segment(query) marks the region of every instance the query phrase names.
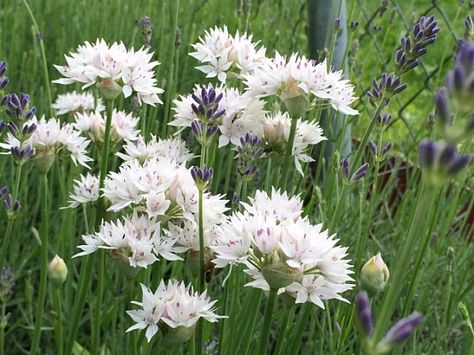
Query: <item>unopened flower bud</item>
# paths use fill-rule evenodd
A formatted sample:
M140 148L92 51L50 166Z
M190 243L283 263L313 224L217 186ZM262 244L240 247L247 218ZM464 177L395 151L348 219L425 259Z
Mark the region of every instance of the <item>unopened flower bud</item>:
M362 291L357 294L355 303L356 311L357 319L356 317L358 327L360 331L364 337L370 337L373 331L373 319L371 310L368 296L366 292Z
M178 326L180 327L173 328L169 326L163 322L159 324L160 330L163 334L162 346L166 347L170 347L182 344L187 342L191 339L195 332L196 323L190 327Z
M50 280L52 281L55 286L61 286L65 281L67 277L68 271L67 267L63 259L57 255L55 255L55 256L49 264L48 267L48 272Z
M400 320L393 325L382 340L377 346L378 353L385 353L391 350L395 346L400 344L410 337L414 333L416 329L421 323L423 319L422 315L418 313L415 313L405 318Z
M368 291L372 293L376 293L384 289L389 278L389 270L387 266L384 262L382 258L380 252L378 254L369 259L363 266L361 270L361 279L362 287Z
M111 79L104 79L97 84L98 87L103 96L108 100L113 100L117 98L122 92L122 87L113 80Z
M277 290L280 288L285 287L289 285L294 282L300 282L303 276L303 272L298 268L293 268L287 265L286 262L278 262L265 265L261 270L262 274L269 285L271 289Z

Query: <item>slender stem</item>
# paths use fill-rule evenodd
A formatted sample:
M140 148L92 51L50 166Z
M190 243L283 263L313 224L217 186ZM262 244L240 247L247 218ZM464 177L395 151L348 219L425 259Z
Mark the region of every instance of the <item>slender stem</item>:
M284 318L280 326L279 335L278 333L277 341L274 352L276 355L280 355L282 350L282 346L284 342L288 323L292 324L291 323L293 317L294 307L292 304L289 309L286 310Z
M93 354L97 353L100 340L100 330L102 314L102 307L105 279L105 254L101 251L98 256L98 283L96 293L96 302L93 323L91 353ZM110 136L114 103L113 99L107 102L107 114L102 155L101 160L101 164L99 182L100 189L103 188L104 182L108 169L108 161L110 146ZM102 219L105 213L104 199L99 200L97 214L98 217L96 221L99 225L102 223Z
M5 354L4 350L5 328L3 325L0 325L0 355L4 355ZM0 322L3 322L5 318L6 314L6 302L2 302L1 309Z
M63 355L63 328L62 324L63 320L62 318L61 295L61 286L53 286L53 306L56 314L55 329L55 334L56 350L58 355Z
M233 156L234 154L233 150L230 150L227 159L226 172L224 186L224 194L227 194L229 188L233 167L234 160Z
M204 246L204 236L203 213L203 193L202 189L199 189L198 214L199 241L199 266L200 264L198 289L200 293L204 292L205 288L205 277L204 254L205 253ZM196 349L198 354L202 354L203 336L203 327L202 320L200 320L197 327L196 342Z
M298 320L296 331L291 343L287 348L290 349L289 354L293 355L298 353L299 346L306 325L310 317L311 313L311 303L307 303L301 307L299 315L299 322Z
M47 94L50 113L51 117L54 117L54 112L52 108L52 97L51 93L49 76L48 71L48 66L47 61L43 39L39 37L38 38L41 51L45 84ZM41 32L31 9L27 1L26 0L22 0L28 12L33 23L33 26L37 36L40 36L41 36Z
M397 256L397 267L394 272L390 286L385 295L384 300L377 322L374 332L373 339L379 341L396 307L397 301L404 287L404 281L406 278L406 274L409 268L412 255L412 251L420 235L423 235L423 229L426 223L426 216L433 201L436 195L432 193L431 189L422 184L415 206L415 210L406 239L400 251Z
M236 354L240 341L242 341L242 350L240 354L247 355L249 350L251 340L254 333L255 324L263 293L257 289L253 289L248 293L246 303L243 308L241 314L250 315L243 318L241 322L239 323L238 330L243 329L239 333L239 337L233 337L232 344L230 351L230 354ZM230 334L234 334L234 326L232 326Z
M298 118L292 116L290 131L286 149L285 156L280 183L279 187L283 190L286 190L288 178L290 174L290 171L294 171L290 167L293 150L293 148L296 132Z
M35 318L35 324L32 343L30 350L30 355L34 355L38 351L41 333L41 327L45 301L46 297L47 285L48 252L48 212L49 214L48 205L48 179L46 173L41 176L41 184L42 188L41 199L41 217L42 221L41 228L41 239L40 262L40 273L39 292L38 299L36 304L37 306Z
M270 289L269 296L266 307L262 332L258 354L263 355L267 354L267 349L269 341L272 322L272 318L277 298L277 289Z

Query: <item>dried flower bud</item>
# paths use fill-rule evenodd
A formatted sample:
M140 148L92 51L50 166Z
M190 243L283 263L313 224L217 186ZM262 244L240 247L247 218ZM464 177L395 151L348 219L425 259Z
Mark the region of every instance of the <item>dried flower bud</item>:
M384 262L382 258L380 252L378 254L369 259L363 266L361 270L361 279L362 287L368 291L372 293L376 293L384 289L389 278L389 270L387 266Z

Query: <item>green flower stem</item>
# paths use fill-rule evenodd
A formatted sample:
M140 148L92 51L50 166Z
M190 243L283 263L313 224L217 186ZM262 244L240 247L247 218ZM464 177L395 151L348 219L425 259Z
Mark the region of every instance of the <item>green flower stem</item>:
M39 39L39 46L40 46L43 68L44 77L46 90L48 99L48 103L51 117L55 117L54 112L52 108L52 97L51 93L49 76L48 71L48 66L45 49L43 39ZM40 35L41 33L38 25L31 9L27 1L26 0L22 0L28 12L33 24L33 27L37 35Z
M4 355L5 354L4 350L5 336L5 326L4 328L1 324L0 327L0 355ZM6 302L2 302L1 308L0 321L2 321L5 319L6 313Z
M270 336L270 332L272 323L272 318L276 303L277 297L277 291L279 290L274 289L270 289L269 296L266 307L265 311L264 320L261 337L258 354L261 355L266 355Z
M200 264L198 289L200 293L204 292L205 288L205 276L204 253L205 253L204 246L204 236L203 213L203 190L199 188L198 213L198 222L199 244L199 251L200 249L199 258L199 266ZM196 339L196 349L198 354L202 354L203 340L203 323L202 319L198 321Z
M41 220L42 220L40 237L41 235L40 264L40 276L38 300L37 299L36 306L35 325L33 335L32 343L29 354L33 355L37 353L39 347L41 332L41 328L47 289L48 250L48 232L49 228L48 223L49 212L48 207L48 181L47 174L42 174L41 179Z
M299 347L303 333L307 323L310 319L312 304L310 303L305 303L300 310L298 322L296 328L295 334L292 339L290 344L285 347L289 350L289 355L294 355L298 353Z
M220 322L219 339L218 350L218 354L223 354L223 349L225 349L224 344L226 341L227 337L225 336L226 330L227 319L222 319ZM228 282L224 287L222 301L221 311L223 315L227 314L228 307L229 289L230 287ZM231 277L234 278L236 274L232 274Z
M63 320L62 314L61 293L61 286L54 286L52 291L53 295L53 307L56 314L56 318L54 328L55 326L55 336L56 350L58 355L64 355L63 348L63 326L62 324Z
M103 252L99 252L98 257L98 283L96 291L96 299L94 316L93 321L92 335L91 352L93 354L97 354L100 340L100 330L102 314L102 306L105 283L105 255ZM110 146L110 140L114 102L112 99L107 102L107 114L102 155L101 160L101 165L99 179L99 186L101 190L104 186L104 182L108 169L108 162ZM105 213L106 208L104 199L102 198L98 201L97 210L97 216L96 223L100 226Z
M297 123L298 117L292 117L291 122L290 131L285 154L282 172L280 183L279 187L283 190L286 190L288 178L290 174L290 171L294 171L290 167L291 162L294 143L296 133Z
M403 245L397 256L396 263L397 267L394 270L390 286L386 292L381 310L379 314L373 336L374 341L380 340L388 324L395 309L401 293L404 288L404 284L412 257L413 251L419 238L423 233L426 223L426 217L430 208L433 204L436 194L433 194L431 189L422 182L422 185L415 204L415 212L413 215L408 233Z
M255 324L263 294L260 290L256 289L252 289L247 295L246 302L242 310L241 314L245 315L239 323L238 328L238 336L233 337L232 345L230 349L230 354L238 354L237 349L242 341L242 350L240 353L244 355L247 355L249 350L251 340L254 333ZM234 326L231 326L231 334L236 334L237 332L234 332Z
M285 311L285 313L284 317L280 326L279 334L278 334L276 346L274 351L275 355L280 355L282 351L282 347L285 339L285 336L287 332L287 328L289 323L291 324L293 319L294 311L294 305L291 305L290 308Z
M81 315L85 305L85 301L89 285L91 281L94 262L93 256L87 256L85 262L81 267L77 296L74 303L71 321L71 329L68 338L65 354L70 354L72 350L78 332ZM105 177L107 173L110 138L112 114L114 105L114 100L109 100L107 104L107 114L101 163L99 179L99 187L102 188L104 183ZM99 345L101 312L105 276L98 279L98 286L96 296L96 301L95 316L93 321L92 338L92 346L91 351ZM104 200L100 199L96 206L95 224L100 225L105 211ZM104 274L105 262L100 262L104 259L99 255L99 276Z
M224 189L224 194L227 194L229 190L229 187L232 173L233 169L234 159L234 151L232 150L230 150L227 159L226 172L225 176Z

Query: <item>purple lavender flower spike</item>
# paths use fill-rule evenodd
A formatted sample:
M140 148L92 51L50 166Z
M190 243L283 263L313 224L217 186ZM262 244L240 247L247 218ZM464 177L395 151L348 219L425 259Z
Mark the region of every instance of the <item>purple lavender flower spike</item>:
M451 113L450 113L446 90L442 89L441 89L437 91L435 99L436 107L436 112L437 116L444 125L449 124L451 120Z
M204 187L208 181L210 181L212 177L213 173L213 169L208 167L200 168L196 166L191 167L191 174L198 187Z
M364 177L367 173L369 165L368 163L365 163L359 167L355 172L352 177L351 180L355 181L359 180Z
M366 337L370 337L373 331L373 319L368 296L367 292L363 291L357 294L355 303L357 316L361 327L363 332Z
M422 314L415 313L407 317L396 322L389 330L382 341L382 343L390 347L397 345L403 342L410 337L423 320Z

